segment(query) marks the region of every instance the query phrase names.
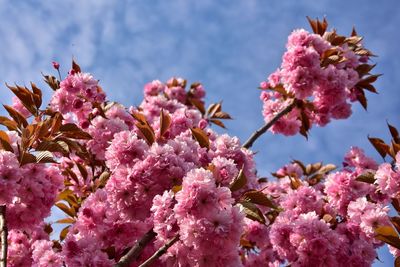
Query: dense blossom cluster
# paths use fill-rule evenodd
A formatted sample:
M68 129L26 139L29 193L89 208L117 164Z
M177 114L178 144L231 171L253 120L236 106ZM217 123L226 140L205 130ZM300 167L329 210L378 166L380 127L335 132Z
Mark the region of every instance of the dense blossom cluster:
M375 229L379 226L390 225L387 202L387 194L383 197L378 187L355 180L361 172L370 171L369 167L377 169L377 164L370 158L365 156L362 150L358 148L354 148L345 156L344 169L327 175L325 181L314 185L307 183L304 178L300 188L294 189L290 183L289 176L300 177L305 174L297 163L291 164L284 167L276 173L286 175L277 182L270 182L266 184L265 193L275 197L283 211L279 213L270 227L254 222L250 222L246 229L245 239L254 244L262 251L244 252L249 254L247 266L254 266L258 263L270 262L272 266L277 266L286 261L290 262L292 266L370 266L376 257L376 248L384 244L380 241L375 239ZM375 199L369 202L366 197Z
M327 33L323 36L300 29L292 32L288 39L287 50L283 56L281 67L269 76L267 81L261 82L260 89L274 89L262 92L260 97L264 104L263 113L266 122L270 121L275 115L289 105L294 98L303 102L302 107L296 107L270 128L273 133L281 133L285 135L293 135L299 132L302 125L302 120L307 120L309 124L316 124L323 127L333 119L346 119L352 114L350 102L357 101L359 92L354 88L361 79L356 67L369 61L367 55L360 56L350 49L350 44L345 42L340 45L330 43L327 39ZM336 58L326 57L335 53Z
M16 121L1 120L10 131L0 131L0 206L6 206L8 233L8 266L67 267L93 266L110 267L121 261L136 244L141 250L126 266L139 266L167 244L165 251L154 260L154 266L247 266L370 266L376 258L376 249L383 245L382 239L377 238L377 228L392 226L388 204L400 198L400 151L391 163L379 164L355 146L345 156L342 168L333 172L335 166L319 164L306 165L296 160L273 173L279 180L272 181L258 177L253 152L242 146L238 138L216 132L210 127L216 118L231 118L221 110L221 105L213 104L206 110L204 106L205 89L197 82L188 87L184 78L172 78L165 83L156 80L144 85L144 101L137 107L127 107L108 101L98 82L74 62L72 70L62 82L45 75L45 80L55 91L46 110L40 110L41 94L34 85L31 93L25 88L12 88L18 97L13 99L11 113ZM304 30L296 30L290 35L282 66L260 86L273 91L262 91L265 121L273 120L278 113L289 105L294 107L271 127L271 131L293 136L304 128L305 120L323 127L332 119L348 118L351 113L351 101L359 100L359 88L355 88L362 78L358 67L368 61L368 55L356 54L353 41L335 43L326 35L309 33ZM60 240L50 240L51 227L44 222L54 204L69 217L57 221L68 225L61 231ZM396 257L400 255L399 246L389 248ZM153 239L142 241L150 233Z
M248 184L243 190L257 184L252 153L240 147L239 140L225 134L220 135L208 128L208 124L200 112L190 101L197 101L202 103L205 93L201 84L194 84L187 93L185 90L186 80L173 78L165 84L158 81L153 81L145 86L145 99L138 108L125 108L118 104L107 104L101 91L93 89L97 84L89 74L71 72L51 100L51 108L61 113L68 123L77 123L91 134L93 139L84 142L97 160L103 160L111 175L103 189L98 189L87 197L80 208L75 222L70 228L58 256L69 266L110 266L123 255L126 249L152 228L159 234L157 242L147 247L138 260L142 261L153 253L170 235L157 229L163 227L151 211L156 209L152 203L162 195L174 193L168 191L175 186L182 186L182 191L177 193L177 200L188 198L182 194L193 194L192 189L197 188L204 194L202 200L192 197L191 202L194 206L209 196L215 195L215 211L205 210L194 217L184 218L187 214L183 207L178 213L178 203L175 211L171 214L182 229L178 232L183 236L189 236L192 223L202 221L204 225L198 225L199 229L209 224L208 241L216 231L221 235L218 247L225 248L226 258L213 259L221 264L229 260L240 266L240 260L236 250L240 238L243 215L235 204L228 187L241 170L247 175ZM78 197L86 197L85 191L95 186L93 179L100 171L98 167L92 170L86 167L85 178L81 169L84 163L77 155L61 158L60 170L73 172L75 179L71 179L67 186ZM169 263L177 254L187 263L187 251L192 250L202 252L196 248L203 238L192 236L192 242L185 238L173 248L175 252L162 260ZM134 125L137 122L131 114L142 111L154 132L157 142L150 143ZM204 130L210 140L210 149L200 146L190 133L192 127L198 127ZM167 131L161 136L160 113L168 114L172 120ZM43 252L48 243L33 247L33 255L48 255L53 258L53 249L48 253ZM90 109L74 109L72 97L90 105ZM83 92L101 92L101 98L93 98L83 97ZM104 116L96 111L95 105L105 106ZM200 254L193 254L190 266L200 259ZM114 260L110 259L107 253L112 247ZM208 178L201 176L209 166L214 166L206 173ZM209 248L205 238L202 242L203 249ZM59 260L50 265L50 258L47 266L57 266ZM192 177L199 179L196 187ZM220 220L221 226L215 226ZM71 98L66 102L63 98ZM207 257L211 256L211 250Z

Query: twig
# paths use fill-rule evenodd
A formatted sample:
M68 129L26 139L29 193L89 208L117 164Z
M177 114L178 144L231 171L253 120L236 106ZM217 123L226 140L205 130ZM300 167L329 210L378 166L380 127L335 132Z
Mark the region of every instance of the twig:
M179 240L179 234L178 234L170 240L143 263L138 267L145 267L149 266L156 260L164 254L165 254L170 247Z
M8 245L7 241L8 235L8 231L6 217L6 207L5 205L1 205L0 208L0 221L1 241L1 250L0 267L7 267L7 259Z
M255 131L243 145L242 147L247 149L251 148L254 142L272 126L282 117L291 111L294 107L296 103L296 101L292 101L289 105L277 114L276 114L274 118L273 118L266 124L259 129Z
M151 229L138 241L136 243L128 252L126 255L124 255L114 267L125 267L129 266L132 262L138 258L140 254L146 246L156 235L156 233Z

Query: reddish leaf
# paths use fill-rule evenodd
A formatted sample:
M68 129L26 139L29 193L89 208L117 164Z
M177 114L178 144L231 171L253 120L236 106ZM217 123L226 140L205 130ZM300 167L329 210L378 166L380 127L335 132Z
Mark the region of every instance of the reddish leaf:
M31 84L31 89L32 87L34 101L37 109L39 109L42 103L42 92L32 81Z
M68 225L67 227L63 228L61 232L60 233L60 240L63 241L66 237L69 231L69 227L72 225Z
M356 69L357 72L362 75L367 74L377 65L375 64L360 64Z
M356 181L364 182L365 183L374 184L376 179L375 178L374 176L375 174L371 172L367 172L365 173L364 173L360 175L356 178Z
M333 164L327 164L323 166L319 169L319 173L324 174L336 169L337 167Z
M39 163L56 163L56 162L53 157L53 154L51 152L47 151L40 151L35 155L36 159L36 162Z
M228 113L221 111L219 111L215 113L214 114L212 117L212 118L223 119L232 119L230 115Z
M318 31L317 26L317 22L309 17L307 15L307 19L314 33L317 33Z
M30 92L27 88L23 87L21 87L17 85L14 87L7 84L6 85L17 97L25 108L32 114L36 114L37 112L37 110L34 101L33 93Z
M86 180L88 176L88 172L85 166L81 165L83 164L76 163L76 165L84 180Z
M206 148L209 149L210 143L208 135L201 129L196 127L192 128L191 129L192 135L197 142L199 143L200 147Z
M57 132L61 130L60 129L62 125L63 117L61 113L57 112L58 113L54 114L50 120L51 124L51 135L52 135ZM78 130L79 132L79 129Z
M222 128L226 129L225 124L221 121L217 119L210 119L210 123L211 122L216 125Z
M386 144L385 143L382 139L369 137L368 138L370 142L381 156L383 159L389 152L390 148L391 147Z
M282 84L279 84L274 87L269 88L269 89L279 93L283 96L287 96L289 95L288 93Z
M76 73L80 73L81 71L81 70L80 66L76 63L74 59L72 61L72 68L75 72Z
M77 184L79 184L79 180L77 176L72 170L72 169L69 168L65 168L65 171L68 176Z
M296 177L289 177L291 185L291 188L295 190L296 189L298 189L301 185L302 187L302 183L301 180Z
M378 77L382 76L382 74L377 74L379 75L371 75L361 80L356 84L361 86L366 84L370 84L374 82L378 79Z
M161 137L166 133L169 128L171 124L171 118L169 114L164 112L163 108L162 110L161 108L160 121L160 135Z
M205 109L204 102L195 98L193 98L189 97L188 100L190 103L191 104L197 108L201 113L203 116L205 113Z
M11 145L9 137L7 133L1 130L0 131L0 148L4 149L5 150L10 152L14 152L14 151Z
M232 182L230 185L230 190L233 192L242 189L247 183L247 178L244 173L243 168L239 171L239 172L237 176Z
M138 112L131 114L137 121L135 124L136 126L142 134L148 144L151 145L153 144L155 140L155 136L153 128L150 125L147 121L144 115Z
M171 188L173 189L171 189L174 194L175 194L180 191L182 190L182 185L176 185Z
M56 223L63 224L71 224L75 223L75 219L71 218L66 218L58 220L57 219Z
M212 118L216 112L220 112L222 108L222 107L221 103L214 103L212 104L208 107L208 108L206 113L208 117Z
M260 222L261 224L265 224L266 221L264 216L261 211L255 204L248 202L241 202L238 204L242 206L241 207L243 211L246 215L246 217L252 220Z
M376 236L375 237L375 238L384 242L398 249L400 249L400 240L397 233L392 226L382 226L375 229Z
M398 232L400 232L400 217L396 216L397 217L391 217L390 219L392 223L395 227Z
M55 91L56 90L60 88L60 81L58 81L56 77L50 75L46 75L42 74L45 82L49 85L49 87Z
M394 141L395 140L396 142L400 141L399 138L399 133L397 129L393 126L388 123L387 123L389 130Z
M68 196L74 193L73 192L73 191L69 189L66 189L64 190L58 194L57 199L56 197L56 201L63 200L65 200L67 197Z
M29 153L25 152L26 153L21 153L21 155L19 159L20 163L21 166L29 163L37 163L36 157L33 155Z
M53 231L53 229L51 225L46 223L44 226L43 230L48 234L50 235Z
M68 124L61 125L59 129L59 131L63 133L63 136L74 139L92 139L91 135L89 133L85 132L80 128L76 125L72 123L66 123Z
M59 202L54 205L56 206L63 211L68 215L72 217L76 217L76 211L75 213L74 209L68 207L68 206L61 202Z
M43 151L58 152L63 153L65 156L68 152L68 150L66 150L63 146L56 142L52 141L42 141L36 146L35 150L38 151Z
M9 131L14 131L18 129L18 125L15 121L3 116L0 116L0 124L1 124L7 127Z
M367 99L366 99L364 91L360 90L358 94L357 95L357 99L365 110L367 110Z
M102 173L99 177L98 182L98 186L96 187L100 188L103 188L106 184L110 176L110 173L105 171L105 172Z
M305 174L306 171L306 166L301 161L297 160L293 160L292 163L295 163L300 166L300 167Z
M394 262L394 267L400 267L400 256L396 257L396 258Z
M17 124L19 128L25 127L29 124L28 123L23 115L16 110L12 107L7 105L3 105L4 107Z
M276 207L270 199L263 193L259 191L255 190L250 190L243 194L242 199L243 197L243 200L256 204L261 205L275 209Z

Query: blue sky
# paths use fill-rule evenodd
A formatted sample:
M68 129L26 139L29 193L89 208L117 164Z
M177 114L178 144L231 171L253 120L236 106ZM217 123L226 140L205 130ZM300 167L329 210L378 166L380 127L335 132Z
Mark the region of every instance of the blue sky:
M399 49L400 5L399 0L385 1L281 1L270 0L266 1L214 1L210 0L192 1L112 1L108 0L66 1L12 1L0 0L0 82L27 84L32 81L44 87L40 74L52 72L51 61L60 61L62 72L67 73L73 55L84 70L94 74L108 94L109 98L127 105L139 104L142 98L142 88L145 83L154 79L165 80L172 76L181 76L192 82L201 81L207 90L207 103L223 100L224 107L236 120L227 123L230 134L239 136L243 141L262 124L261 109L257 85L279 66L288 34L295 28L309 28L305 16L322 18L325 14L331 27L335 27L340 33L348 34L354 24L359 33L365 37L365 45L379 56L373 60L378 63L375 72L384 74L377 83L378 95L368 95L369 108L366 113L357 103L353 108L353 115L349 120L335 121L325 128L313 128L308 141L301 137L287 138L268 134L256 143L258 169L261 175L265 175L294 158L307 162L323 161L340 164L344 153L353 145L364 148L369 154L379 159L367 140L367 135L389 138L385 120L400 128L400 77L399 73L400 65ZM374 266L391 266L393 261L384 251L380 258L386 263L378 263ZM11 95L3 85L0 91L1 102L8 102Z

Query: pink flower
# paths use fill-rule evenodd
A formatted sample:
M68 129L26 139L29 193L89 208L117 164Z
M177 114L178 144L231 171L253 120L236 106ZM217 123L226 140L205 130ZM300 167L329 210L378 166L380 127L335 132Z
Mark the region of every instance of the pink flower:
M53 247L53 242L44 240L39 240L35 242L34 242L32 246L33 250L32 255L33 262L32 266L35 267L57 267L62 266L63 262L63 260L62 256L54 251L53 252L52 245Z
M52 63L53 68L57 70L59 70L60 64L58 62L54 61Z
M387 163L382 163L379 167L375 175L376 183L377 184L379 189L382 193L387 195L391 198L397 198L399 197L400 187L400 174L399 170L395 171L392 168L391 164Z

